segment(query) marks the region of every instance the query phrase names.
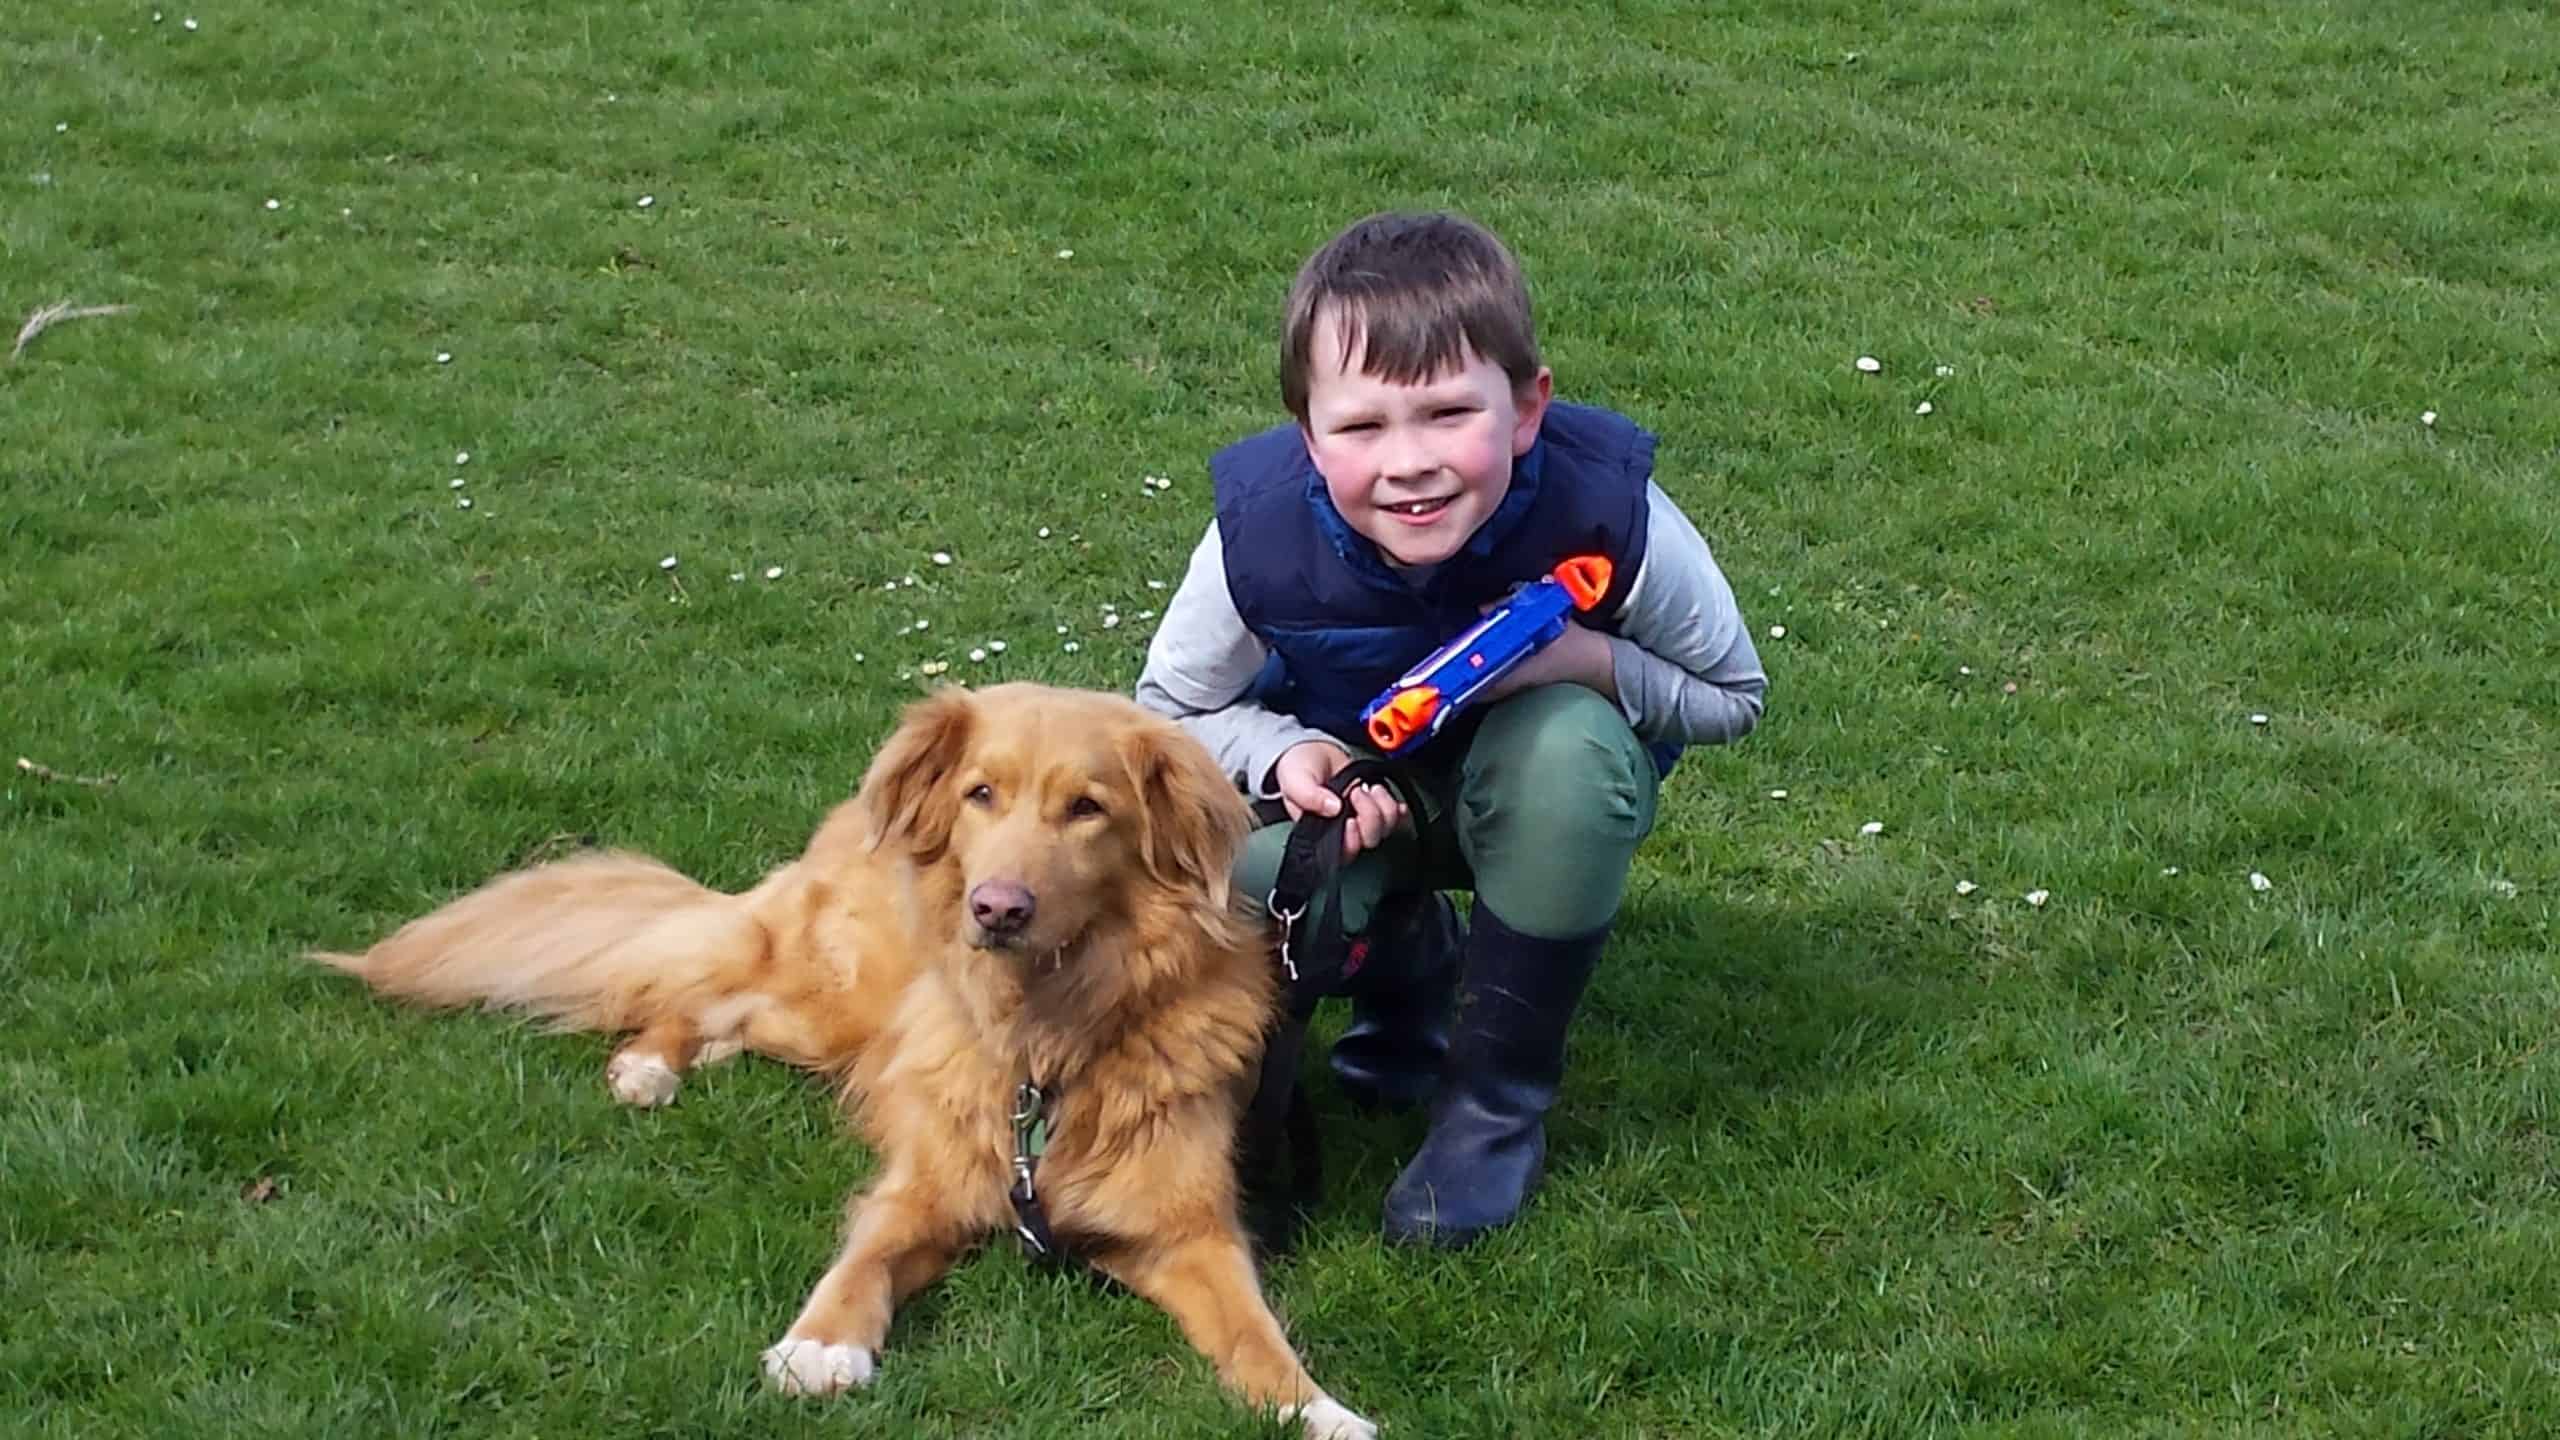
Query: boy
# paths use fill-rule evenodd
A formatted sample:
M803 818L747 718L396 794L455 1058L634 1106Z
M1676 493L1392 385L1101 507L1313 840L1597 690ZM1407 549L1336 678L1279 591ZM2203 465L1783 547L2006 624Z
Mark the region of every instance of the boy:
M1281 396L1294 419L1213 457L1216 515L1151 645L1136 699L1184 723L1252 796L1331 817L1341 807L1324 782L1365 748L1358 710L1406 668L1473 622L1484 607L1571 556L1598 552L1614 564L1604 599L1415 754L1416 805L1378 786L1353 789L1335 905L1345 932L1376 937L1369 961L1347 984L1355 1009L1331 1065L1355 1102L1402 1108L1434 1100L1428 1137L1386 1195L1382 1226L1389 1240L1460 1246L1513 1219L1544 1173L1544 1118L1561 1078L1565 1033L1621 901L1633 852L1652 824L1658 784L1683 745L1737 740L1757 723L1766 681L1730 588L1696 529L1650 479L1653 438L1621 415L1553 400L1518 263L1483 227L1451 214L1380 214L1353 223L1304 263L1288 295L1281 354ZM1256 904L1272 890L1288 825L1258 830L1237 868L1238 896ZM1473 890L1472 922L1462 931L1445 889Z

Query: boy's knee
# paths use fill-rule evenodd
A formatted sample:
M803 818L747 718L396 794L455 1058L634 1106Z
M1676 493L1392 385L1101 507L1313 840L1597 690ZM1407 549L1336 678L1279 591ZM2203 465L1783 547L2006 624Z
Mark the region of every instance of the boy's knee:
M1660 777L1649 753L1612 702L1579 685L1556 685L1528 691L1492 709L1469 751L1464 788L1467 808L1480 815L1493 811L1534 818L1542 834L1632 844L1651 829Z
M1289 827L1284 824L1259 827L1238 850L1230 872L1234 905L1261 919L1268 919L1267 901L1281 868Z

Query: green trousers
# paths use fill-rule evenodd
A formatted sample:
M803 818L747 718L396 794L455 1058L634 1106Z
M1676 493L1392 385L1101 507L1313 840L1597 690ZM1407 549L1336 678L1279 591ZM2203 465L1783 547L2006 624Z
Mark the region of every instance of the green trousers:
M1313 907L1339 903L1344 930L1357 934L1383 897L1427 890L1465 890L1522 935L1559 940L1592 934L1611 923L1622 900L1634 852L1654 823L1660 778L1651 757L1612 702L1580 685L1551 685L1522 692L1488 709L1472 733L1455 732L1425 745L1408 768L1424 791L1407 827L1342 870L1334 896L1313 896ZM1239 857L1234 874L1239 900L1259 907L1273 887L1290 827L1285 821L1257 829Z

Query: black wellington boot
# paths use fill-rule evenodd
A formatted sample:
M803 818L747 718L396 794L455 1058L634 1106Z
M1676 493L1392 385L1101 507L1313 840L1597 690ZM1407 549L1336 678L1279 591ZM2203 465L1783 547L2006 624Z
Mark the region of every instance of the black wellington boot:
M1452 903L1444 893L1428 892L1391 901L1372 922L1371 952L1361 970L1342 988L1353 1000L1352 1021L1331 1050L1330 1065L1344 1094L1359 1108L1403 1111L1426 1103L1439 1084L1449 1043L1449 1013L1465 931Z
M1561 1081L1566 1031L1608 935L1607 928L1578 938L1551 940L1524 936L1507 927L1479 901L1472 914L1451 1047L1426 1140L1386 1195L1381 1226L1388 1241L1456 1248L1512 1220L1543 1178L1545 1143L1543 1120Z

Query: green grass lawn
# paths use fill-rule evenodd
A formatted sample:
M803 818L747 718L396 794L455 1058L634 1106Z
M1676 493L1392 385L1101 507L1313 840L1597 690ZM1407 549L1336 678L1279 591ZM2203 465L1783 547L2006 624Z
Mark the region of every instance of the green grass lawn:
M665 1113L614 1107L600 1039L386 1008L297 955L362 942L566 833L648 850L729 887L792 855L925 674L1125 686L1206 511L1206 453L1274 417L1277 306L1300 256L1367 209L1446 203L1492 222L1525 257L1561 393L1638 415L1745 602L1773 679L1762 731L1681 766L1576 1039L1549 1186L1525 1223L1459 1258L1383 1250L1375 1207L1418 1126L1330 1110L1331 1206L1270 1286L1318 1377L1397 1436L2531 1435L2560 1413L2554 902L2559 893L2560 14L2503 0L1446 5L602 4L0 0L0 336L53 300L137 307L48 329L0 369L0 763L0 818L0 1428L28 1434L1231 1436L1251 1426L1156 1311L987 1251L901 1317L879 1385L828 1404L766 1396L754 1366L832 1250L838 1201L870 1164L811 1085L753 1061L704 1075Z

